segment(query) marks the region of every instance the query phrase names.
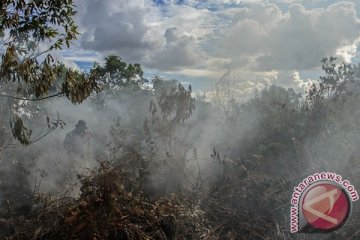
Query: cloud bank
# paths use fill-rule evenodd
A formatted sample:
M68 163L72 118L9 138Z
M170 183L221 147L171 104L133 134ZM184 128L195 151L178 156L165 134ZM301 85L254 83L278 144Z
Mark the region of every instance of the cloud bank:
M242 72L262 73L264 77L270 72L279 72L279 76L298 72L301 79L301 72L319 70L320 60L326 56L337 56L341 60L350 61L357 54L360 35L359 3L355 1L289 0L264 1L258 0L239 1L235 0L210 1L151 1L137 0L133 1L97 0L82 1L77 0L78 14L77 18L82 35L77 48L81 53L78 60L88 60L90 56L84 55L84 51L96 53L98 57L109 54L119 54L125 61L138 62L151 71L160 71L172 74L176 77L180 75L199 77L219 78L223 73L230 69ZM289 77L289 82L283 84L291 86L294 82ZM71 60L76 60L72 54Z

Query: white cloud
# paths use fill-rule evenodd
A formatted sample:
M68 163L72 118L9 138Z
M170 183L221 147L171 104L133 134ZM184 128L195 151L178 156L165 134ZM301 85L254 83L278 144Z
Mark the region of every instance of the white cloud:
M311 84L315 82L315 80L309 78L305 80L302 78L300 72L296 70L292 71L286 71L276 72L276 76L273 80L271 84L273 84L281 86L286 86L287 88L291 88L295 90L297 92L304 92L310 85Z
M161 7L154 5L152 1L138 0L129 1L123 0L78 0L78 20L82 34L80 43L84 51L77 51L64 57L69 61L90 61L110 53L117 54L126 61L141 63L145 69L153 71L160 70L168 75L172 73L177 76L217 78L228 69L232 69L242 76L240 82L248 81L253 84L241 85L246 89L250 86L257 86L266 83L274 83L301 90L309 80L302 80L300 71L319 69L321 59L326 56L335 55L348 62L358 51L360 32L360 21L356 13L360 4L354 0L348 2L329 0L240 0L201 1L187 0L180 5L171 0ZM93 54L86 54L86 50Z
M183 67L196 66L198 62L211 60L201 47L206 40L207 36L213 32L213 28L212 23L215 19L211 17L210 11L203 9L198 9L185 5L181 5L171 4L165 8L161 9L158 7L151 5L146 1L137 1L137 5L133 2L108 0L102 1L90 0L86 4L82 2L82 7L86 9L81 11L81 28L83 35L81 39L82 47L86 49L101 52L105 54L114 53L119 55L127 61L135 61L140 63L149 68L167 71L173 70L178 70Z
M149 14L149 9L139 1L139 5L128 4L128 1L121 1L107 0L101 1L91 0L87 2L85 11L81 21L84 33L81 40L83 48L103 52L117 52L130 59L140 59L144 53L155 45L148 36L149 29L143 17Z
M176 70L185 67L195 65L200 61L200 56L199 52L196 47L196 41L194 37L190 36L181 35L176 27L166 29L164 36L166 40L165 45L159 50L149 54L148 58L145 62L146 66L154 68L161 70Z
M336 54L336 55L341 56L344 61L348 63L350 63L351 62L353 57L356 56L357 52L357 47L360 43L360 38L359 38L352 43L353 44L345 45L337 49Z
M237 66L237 62L242 62L247 59L256 58L251 67L260 70L273 70L312 69L318 67L322 57L344 52L337 51L345 46L354 45L360 35L360 20L356 17L355 4L342 2L330 6L325 9L305 9L301 4L295 4L290 7L288 12L284 13L274 4L256 5L239 10L234 16L234 24L224 31L224 38L220 41L223 47L219 48L219 55L227 56L233 60L233 65ZM341 58L346 56L341 53ZM346 52L348 58L349 51Z

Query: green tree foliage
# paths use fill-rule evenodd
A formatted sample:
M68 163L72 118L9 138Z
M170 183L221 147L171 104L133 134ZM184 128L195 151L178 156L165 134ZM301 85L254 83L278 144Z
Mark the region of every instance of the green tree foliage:
M306 96L306 104L309 123L308 126L308 137L312 136L315 140L312 145L313 152L319 152L318 149L324 149L330 146L337 146L329 148L326 153L322 152L318 154L325 158L337 159L337 163L345 165L350 153L360 146L360 120L360 111L358 103L360 100L360 64L338 63L334 57L322 59L324 74L320 78L318 83L312 85ZM314 138L316 133L318 138ZM360 162L354 167L355 169Z
M111 55L105 58L105 62L103 66L96 62L91 72L91 73L95 74L99 85L103 87L103 89L108 91L115 90L124 90L126 89L132 91L141 89L141 85L143 84L143 71L139 63L132 64L128 64L119 57L114 55Z
M313 132L333 132L334 126L351 119L352 122L359 122L353 117L356 112L356 104L360 99L360 70L359 65L346 63L336 64L336 58L331 57L322 59L322 68L325 74L321 76L318 82L311 85L305 96L306 98L306 103L304 106L309 110L308 112L309 120L311 123L309 130Z
M60 50L65 44L68 48L73 40L75 40L78 34L73 18L75 14L73 1L69 0L49 1L40 1L9 0L1 2L0 17L0 44L2 47L0 65L1 82L9 83L10 82L17 83L17 92L26 97L34 96L39 99L47 94L53 83L58 78L59 72L58 63L51 54L51 50ZM94 91L99 91L94 77L68 69L64 79L61 90L57 95L64 95L70 99L73 103L80 103Z
M360 90L360 72L359 65L347 63L336 64L336 57L331 57L329 58L323 58L321 62L322 62L322 68L326 75L320 77L318 84L314 83L310 88L307 93L307 97L310 102L312 106L322 99L326 98L328 99L335 98L352 96L354 94L359 94Z
M152 151L148 154L148 158L153 160L148 165L148 167L152 165L148 171L153 172L155 176L153 183L155 183L157 191L164 192L172 191L185 183L188 184L189 179L186 173L186 167L187 163L186 154L190 149L189 145L186 144L186 128L190 127L184 123L192 116L195 109L195 100L191 95L191 86L186 90L182 84L175 80L164 80L156 76L153 80L153 93L151 101L150 99L149 112L151 115L150 120L145 119L144 124L144 131L148 143L154 147Z
M73 19L75 14L73 0L58 0L54 1L50 0L41 1L35 0L6 0L0 2L0 83L6 94L2 93L0 97L6 97L19 100L40 100L56 96L65 96L73 103L80 103L89 96L94 91L98 92L99 88L94 75L82 73L65 67L58 62L52 55L52 50L60 50L64 45L69 47L72 41L74 41L78 35L77 27ZM29 144L30 140L23 139L31 135L17 115L12 130L15 138L24 144ZM51 95L47 94L54 88L54 82L60 79L62 80L59 90Z
M151 129L159 134L163 138L170 138L168 139L171 149L171 137L172 133L177 125L186 121L192 114L195 108L195 99L191 95L190 86L188 90L186 90L183 85L179 83L175 80L170 81L166 81L158 77L153 78L154 97L150 102L149 111L151 114L151 124L146 120L144 125L146 129Z
M191 86L189 86L189 89L185 89L184 86L175 80L170 81L166 81L156 76L153 80L153 86L155 92L156 102L152 101L150 104L150 110L152 113L157 111L156 108L156 104L160 108L160 112L164 118L173 123L185 122L192 114L195 108L194 104L195 100L191 95Z

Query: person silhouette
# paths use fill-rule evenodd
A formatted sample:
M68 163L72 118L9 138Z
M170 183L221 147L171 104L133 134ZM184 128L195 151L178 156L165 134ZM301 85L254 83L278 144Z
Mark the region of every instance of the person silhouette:
M66 149L69 154L77 156L81 158L85 157L86 154L90 144L90 134L88 130L87 131L88 128L85 121L83 120L79 120L77 124L75 125L75 129L73 130L67 134L63 143L64 148Z

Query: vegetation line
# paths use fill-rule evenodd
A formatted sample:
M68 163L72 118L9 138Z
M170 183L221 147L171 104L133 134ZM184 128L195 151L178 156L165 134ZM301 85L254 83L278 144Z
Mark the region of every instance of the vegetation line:
M35 101L39 101L47 99L54 97L62 97L63 95L64 94L60 92L58 93L44 97L38 98L29 98L17 97L9 95L4 94L0 94L0 97L5 97L18 100L22 100Z

